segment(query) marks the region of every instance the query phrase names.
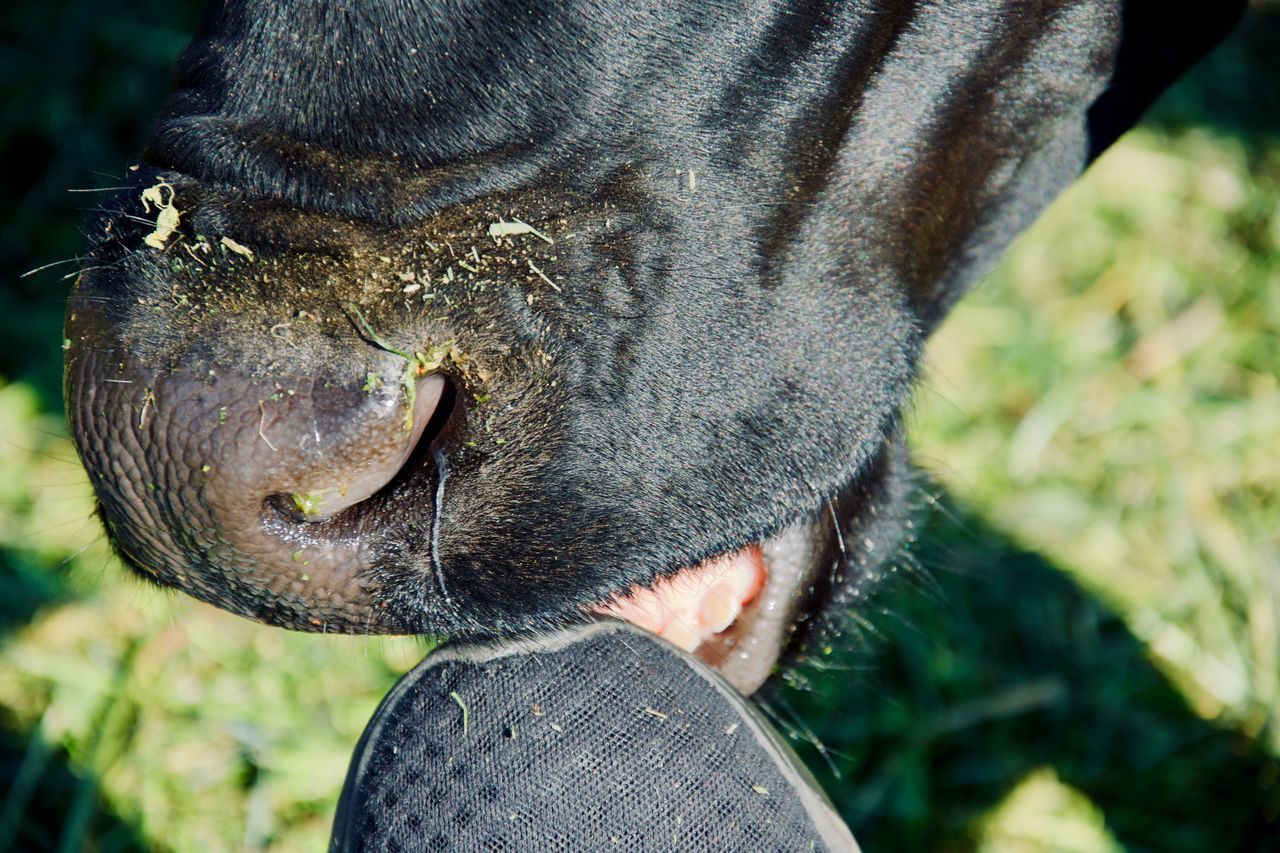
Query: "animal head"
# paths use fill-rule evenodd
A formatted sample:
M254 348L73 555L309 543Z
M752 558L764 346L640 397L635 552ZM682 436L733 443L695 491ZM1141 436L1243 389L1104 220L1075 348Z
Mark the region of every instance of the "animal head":
M254 619L301 630L490 636L620 613L696 650L749 693L833 608L862 594L900 538L908 473L898 424L926 334L1012 238L1209 40L1153 73L1154 45L1131 39L1136 13L1091 1L991 10L988 4L865 4L501 3L415 4L386 0L358 5L232 2L213 7L180 62L175 89L126 188L91 227L89 258L67 308L67 401L74 434L116 550L138 574Z

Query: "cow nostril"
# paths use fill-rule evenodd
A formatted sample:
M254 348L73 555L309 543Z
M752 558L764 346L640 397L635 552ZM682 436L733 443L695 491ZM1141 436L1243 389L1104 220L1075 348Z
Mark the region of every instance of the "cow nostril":
M383 491L418 466L432 444L439 436L454 409L456 393L452 383L444 376L434 375L420 381L416 390L411 428L407 436L391 451L372 455L352 454L359 461L345 465L328 464L300 479L297 489L272 493L264 500L264 509L268 514L298 522L323 522Z

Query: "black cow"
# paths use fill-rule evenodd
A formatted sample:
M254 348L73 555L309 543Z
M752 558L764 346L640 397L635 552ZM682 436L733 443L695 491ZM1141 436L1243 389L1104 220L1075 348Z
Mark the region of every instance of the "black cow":
M211 3L130 185L91 228L91 252L68 306L66 395L73 431L115 549L136 573L254 619L300 630L402 632L475 638L580 622L599 612L621 613L696 651L746 694L865 594L905 533L903 501L911 482L899 422L926 335L1052 197L1133 122L1163 87L1228 31L1244 4L1076 0L649 2L510 0L227 3Z

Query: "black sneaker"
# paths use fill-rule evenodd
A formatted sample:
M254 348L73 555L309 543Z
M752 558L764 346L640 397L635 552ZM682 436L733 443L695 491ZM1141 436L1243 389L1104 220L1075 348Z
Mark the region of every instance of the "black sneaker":
M489 644L447 645L435 651L398 683L376 712L355 751L336 816L330 851L506 850L511 851L857 851L851 834L799 761L746 700L704 664L661 640L623 623L610 620L531 639Z

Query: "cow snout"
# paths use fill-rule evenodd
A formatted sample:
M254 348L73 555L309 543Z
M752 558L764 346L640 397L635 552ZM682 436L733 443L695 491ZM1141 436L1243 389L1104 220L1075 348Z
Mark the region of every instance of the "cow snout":
M228 373L155 370L117 350L86 347L80 357L72 359L68 382L72 427L88 439L81 444L84 461L98 489L101 511L118 549L135 570L163 584L188 588L258 619L316 629L344 627L350 608L367 606L366 593L354 569L363 563L361 545L396 518L392 509L399 492L413 490L420 463L430 465L429 445L437 429L429 429L449 386L440 374L412 379L412 389L356 388L321 378L254 380Z
M154 252L121 254L107 276L86 276L72 298L68 315L66 393L72 430L99 499L99 510L115 547L134 572L256 619L306 630L395 629L372 603L377 587L367 575L371 552L387 532L435 518L436 479L446 454L435 444L455 411L465 419L445 355L421 353L406 340L423 341L423 334L350 300L307 301L301 275L277 285L280 265L212 251L182 253L202 286L185 279L175 256ZM254 295L252 314L243 295L254 281L294 300ZM162 329L148 317L161 311L169 321Z

